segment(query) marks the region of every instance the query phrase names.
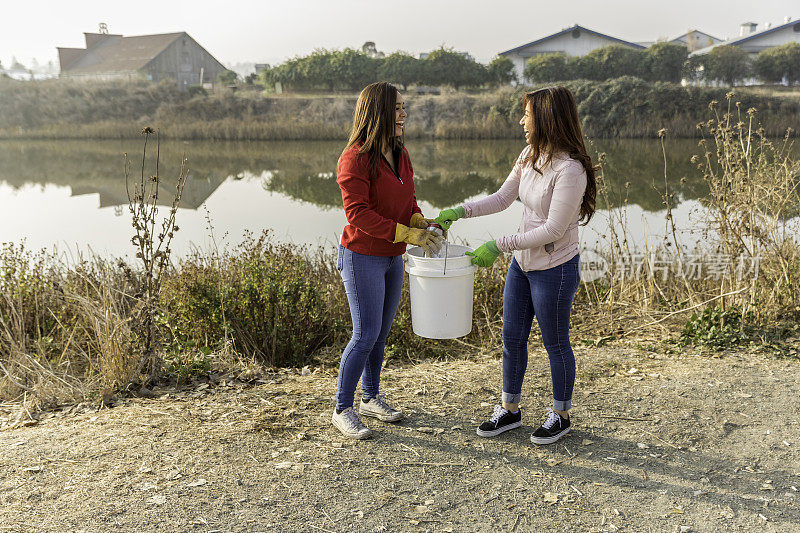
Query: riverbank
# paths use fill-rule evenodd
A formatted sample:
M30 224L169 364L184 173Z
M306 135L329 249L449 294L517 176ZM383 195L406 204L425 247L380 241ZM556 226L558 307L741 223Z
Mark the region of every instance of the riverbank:
M196 255L181 260L163 276L155 315L160 367L155 383L182 383L213 373L250 372L279 367L335 366L351 333L350 313L334 258L330 253L273 241L268 232L218 254ZM82 401L91 401L115 391L137 394L153 384L138 373L144 271L123 261L93 257L74 265L46 252L33 252L7 244L0 251L0 319L4 328L0 332L0 400L22 402L33 412ZM570 333L574 347L600 347L622 339L669 355L693 346L712 354L736 346L776 357L799 358L800 308L796 306L798 249L785 247L790 263L784 267L778 255L764 255L758 278L707 277L687 283L682 277L654 277L648 273L650 261L664 262L664 255L642 259L635 275L619 275L628 265L617 263L598 281L582 283L575 298ZM416 336L412 330L411 307L407 280L386 348L388 364L409 364L429 359L476 358L501 353L503 285L511 257L500 257L493 267L476 271L472 333L460 339L436 341ZM715 268L713 255L708 258L692 257L692 268L705 272ZM530 342L540 343L538 328L534 326ZM738 268L734 261L724 269Z
M109 397L106 408L85 404L29 417L17 406L0 405L0 471L0 522L7 531L115 530L328 531L545 531L689 531L699 533L736 530L795 531L800 527L800 473L796 448L800 443L798 362L764 357L746 350L729 350L707 358L687 349L671 356L631 346L579 348L572 433L555 445L537 448L527 439L542 418L550 393L548 358L539 347L532 352L523 392L523 427L491 440L475 436L475 426L489 415L500 394L500 361L495 357L424 362L400 368L390 363L383 373L382 388L409 417L395 426L367 420L377 434L369 441L347 442L329 423L336 378L330 366L246 376L216 375L182 391L171 387L155 391L151 398Z
M156 128L168 138L190 140L343 140L351 124L356 94L266 96L255 90L191 96L167 84L106 82L84 83L62 80L28 82L0 79L0 139L108 139L135 138L144 125ZM665 127L673 137L696 137L698 118L706 115L708 103L713 100L724 102L728 88L682 87L676 84L646 82L637 78L626 77L602 82L580 80L563 83L576 95L586 137L595 138L629 138L654 137ZM509 87L490 92L450 92L439 95L409 95L407 102L409 117L406 133L408 138L455 139L499 139L520 137L519 120L521 97L525 89ZM782 137L790 127L794 128L800 115L800 98L795 92L760 89L736 88L743 115L750 107L758 110L767 136Z

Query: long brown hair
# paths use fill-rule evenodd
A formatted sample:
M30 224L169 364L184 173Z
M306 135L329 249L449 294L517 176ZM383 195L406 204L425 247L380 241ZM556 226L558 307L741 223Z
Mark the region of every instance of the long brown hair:
M387 82L378 82L366 86L360 93L355 110L353 124L345 150L359 143L358 155L366 154L368 158L368 166L370 179L374 179L377 174L377 168L384 146L390 146L396 157L403 146L403 137L395 137L395 110L398 92L396 88Z
M532 114L533 127L530 136L531 150L524 163L530 163L537 172L542 172L535 166L543 154L544 156L543 166L550 163L555 152L561 152L580 162L586 171L587 183L580 209L580 219L585 219L583 225L587 224L595 212L596 200L596 188L595 169L585 146L576 104L573 95L566 87L559 86L546 88L526 93L523 99L523 111L529 107Z

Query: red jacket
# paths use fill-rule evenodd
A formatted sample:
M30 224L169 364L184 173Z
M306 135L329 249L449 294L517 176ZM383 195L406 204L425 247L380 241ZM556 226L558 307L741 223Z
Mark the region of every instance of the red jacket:
M406 243L393 243L397 223L408 226L413 213L421 211L417 204L413 179L413 170L408 153L404 148L396 163L399 179L384 158L379 159L377 177L371 181L369 177L367 153L357 156L358 146L353 146L342 153L339 159L337 169L337 182L341 189L343 204L348 224L344 229L341 242L342 246L356 253L377 256L401 256L406 250Z

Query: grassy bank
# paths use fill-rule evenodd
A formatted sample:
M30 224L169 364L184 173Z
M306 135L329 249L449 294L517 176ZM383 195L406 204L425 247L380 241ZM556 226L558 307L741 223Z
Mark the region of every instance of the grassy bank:
M266 235L249 240L221 257L197 256L184 259L166 279L162 289L158 325L165 371L177 379L213 369L218 371L263 366L335 365L350 334L350 314L334 258L273 242ZM96 258L78 265L67 265L51 255L6 246L0 258L3 295L0 305L0 374L0 397L6 400L27 398L39 407L93 397L104 389L123 390L136 379L136 349L137 271L122 262L109 262ZM791 249L790 280L784 284L779 256L771 256L762 263L762 276L755 284L752 303L748 295L729 296L723 309L717 296L732 292L723 280L693 283L691 302L678 280L606 280L580 285L573 312L572 343L598 346L622 337L632 338L646 346L675 351L683 343L707 344L713 350L739 344L771 345L777 352L786 351L782 342L798 335L797 323L800 313L796 306L800 284L800 250ZM387 345L388 364L432 358L461 358L480 353L499 353L501 348L503 284L509 258L502 258L491 268L477 271L472 332L464 338L450 341L431 341L412 334L411 311L407 282ZM771 299L776 285L783 285L778 300ZM680 311L707 300L712 301L691 311Z
M256 91L192 96L167 84L100 82L88 84L62 80L27 82L0 79L0 138L55 139L116 139L136 136L144 125L154 126L170 138L224 140L342 140L350 125L357 95L310 95L264 96ZM676 137L697 137L697 117L703 116L710 100L724 100L727 89L688 87L627 77L601 82L578 80L565 83L576 95L586 135L593 138L614 137L654 137L659 129L666 128ZM509 88L481 93L453 92L437 95L416 96L411 93L407 99L409 118L406 134L409 138L465 139L518 138L521 95L525 90ZM800 99L792 93L767 92L763 89L742 89L738 97L744 107L759 109L768 136L783 136L789 127L794 127L800 114Z
M626 196L615 196L600 171L597 186L603 202L610 207L603 260L608 265L604 276L579 286L573 317L573 341L596 346L624 336L672 350L689 343L717 348L752 343L792 356L785 342L800 335L800 248L795 229L800 201L800 162L791 157L786 144L767 139L754 114L730 98L712 109L700 130L703 136L695 161L709 190L701 200L709 212L700 249L688 250L673 233L662 244L646 250L631 250L630 227L614 208L628 204ZM249 237L238 248L190 256L171 264L159 282L154 323L160 369L180 378L212 368L241 368L248 365L297 366L319 363L335 364L350 332L349 308L332 255L279 243L266 234ZM138 265L95 257L67 263L52 254L7 245L0 249L0 398L27 399L41 406L90 396L106 389L125 389L143 379L139 372L142 310L149 300L145 294L147 271ZM477 352L499 353L501 342L503 284L509 258L502 258L491 268L477 270L472 331L466 338L449 341L430 341L413 335L407 285L387 344L388 361L462 357ZM651 183L662 199L670 229L674 187L668 167L662 180Z

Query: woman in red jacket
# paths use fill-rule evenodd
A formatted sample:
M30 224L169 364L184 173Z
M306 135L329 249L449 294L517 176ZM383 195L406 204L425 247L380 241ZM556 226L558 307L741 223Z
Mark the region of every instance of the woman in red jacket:
M357 102L353 125L347 145L338 161L337 176L348 224L344 229L338 253L337 267L343 279L353 323L353 335L342 355L338 379L336 407L331 422L346 436L359 439L371 437L371 430L364 425L358 415L371 416L386 422L394 422L402 419L402 414L388 405L379 391L379 382L386 340L399 303L403 281L403 255L407 243L417 245L434 252L438 251L442 239L426 230L429 220L424 218L416 202L411 162L403 144L403 133L406 114L402 97L395 87L385 82L368 85L361 93ZM353 408L355 389L360 376L362 380L362 398L357 411Z

